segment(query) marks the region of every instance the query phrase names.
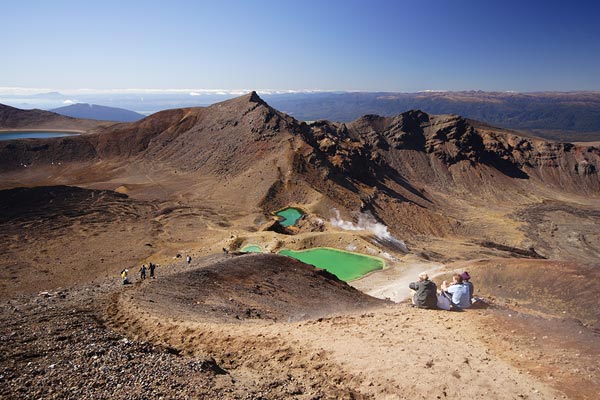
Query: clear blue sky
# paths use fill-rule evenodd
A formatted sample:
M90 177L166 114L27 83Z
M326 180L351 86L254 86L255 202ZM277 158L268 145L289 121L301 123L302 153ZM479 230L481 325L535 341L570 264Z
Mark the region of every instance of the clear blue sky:
M468 0L362 1L347 0L297 1L126 1L21 1L6 1L1 6L0 87L34 87L64 89L92 88L97 89L127 88L284 89L360 90L379 91L415 91L429 89L461 90L466 89L530 91L553 90L600 90L600 1L516 1Z

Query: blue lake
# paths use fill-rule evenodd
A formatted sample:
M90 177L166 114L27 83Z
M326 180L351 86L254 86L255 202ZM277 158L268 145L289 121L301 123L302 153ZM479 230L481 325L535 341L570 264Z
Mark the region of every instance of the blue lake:
M78 133L56 132L32 131L8 131L4 132L0 132L0 141L12 140L19 139L27 139L32 138L36 139L47 138L61 137L70 136L75 136L79 135Z

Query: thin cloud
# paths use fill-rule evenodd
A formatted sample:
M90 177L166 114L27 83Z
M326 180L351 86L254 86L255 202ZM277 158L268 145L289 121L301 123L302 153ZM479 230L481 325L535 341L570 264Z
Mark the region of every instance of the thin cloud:
M145 88L131 88L99 89L87 88L71 89L49 88L35 88L13 87L0 87L0 95L32 95L51 92L58 92L65 95L108 94L184 94L192 96L211 95L242 95L248 93L253 90L255 90L260 94L282 94L305 93L336 92L343 92L347 90L297 89L208 89L191 88L179 89L175 88L167 89Z

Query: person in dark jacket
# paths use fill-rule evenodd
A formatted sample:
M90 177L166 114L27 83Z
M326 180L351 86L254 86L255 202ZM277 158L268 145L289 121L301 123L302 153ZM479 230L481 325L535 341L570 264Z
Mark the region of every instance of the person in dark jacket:
M155 270L157 266L157 265L151 262L149 264L150 276L151 278L155 278Z
M410 283L409 288L415 291L414 295L412 300L414 305L420 308L426 308L433 309L437 308L437 287L435 283L429 280L427 273L421 273L419 276L419 281Z

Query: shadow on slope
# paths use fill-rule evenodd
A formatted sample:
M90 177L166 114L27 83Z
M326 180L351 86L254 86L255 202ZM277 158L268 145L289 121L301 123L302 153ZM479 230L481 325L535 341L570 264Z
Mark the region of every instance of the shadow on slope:
M145 202L134 200L123 194L106 190L93 190L69 186L45 186L32 188L18 188L0 191L0 297L5 298L17 293L27 293L91 281L97 278L112 275L125 265L135 265L140 258L146 257L154 251L145 244L154 242L153 206Z

